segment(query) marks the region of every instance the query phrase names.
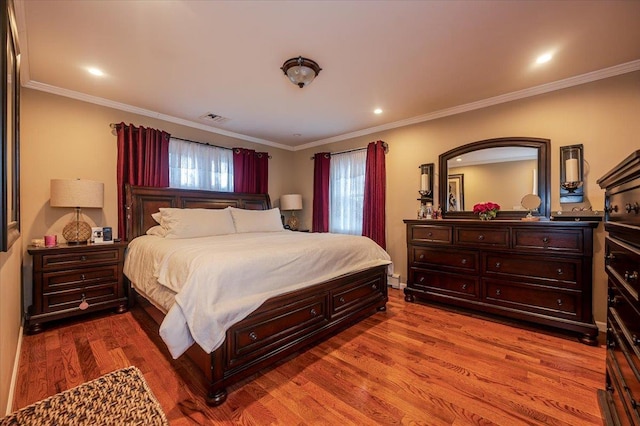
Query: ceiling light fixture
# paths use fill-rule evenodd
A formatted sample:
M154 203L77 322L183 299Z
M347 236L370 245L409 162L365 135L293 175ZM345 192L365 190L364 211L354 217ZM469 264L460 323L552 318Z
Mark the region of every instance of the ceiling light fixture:
M377 108L373 111L374 113L375 114L381 114L383 112L381 108Z
M322 69L320 67L316 62L310 59L299 56L300 57L290 59L285 61L281 69L291 82L302 88L306 86L312 82Z

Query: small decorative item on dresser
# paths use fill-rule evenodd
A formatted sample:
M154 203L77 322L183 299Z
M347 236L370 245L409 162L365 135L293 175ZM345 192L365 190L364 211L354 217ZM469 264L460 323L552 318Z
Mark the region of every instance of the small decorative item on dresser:
M490 202L480 203L474 205L473 210L474 213L479 215L480 220L492 220L497 216L497 212L500 210L500 206L498 204Z

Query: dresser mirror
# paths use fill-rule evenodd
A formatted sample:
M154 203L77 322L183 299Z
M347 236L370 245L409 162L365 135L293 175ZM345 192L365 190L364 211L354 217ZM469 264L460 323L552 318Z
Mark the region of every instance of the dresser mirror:
M534 217L550 217L550 143L548 139L518 137L509 137L484 140L461 146L439 155L439 202L444 218L474 218L473 208L474 204L491 201L501 206L497 219L521 219L529 213L521 204L522 196L533 193L540 198L540 207L531 212Z

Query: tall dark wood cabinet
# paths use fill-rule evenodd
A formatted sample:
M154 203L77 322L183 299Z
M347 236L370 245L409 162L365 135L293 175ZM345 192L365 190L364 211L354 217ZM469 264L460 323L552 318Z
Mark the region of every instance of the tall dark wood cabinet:
M605 422L609 425L640 425L640 219L640 150L633 153L599 180L598 184L605 190L605 267L608 281L607 322L606 391L599 391L599 400Z
M598 331L592 317L592 276L593 230L598 224L591 222L531 222L516 220L498 220L488 221L457 219L442 220L405 220L408 250L408 276L405 299L410 302L416 300L437 302L481 312L500 315L537 324L554 327L579 334L580 340L588 344L596 344Z

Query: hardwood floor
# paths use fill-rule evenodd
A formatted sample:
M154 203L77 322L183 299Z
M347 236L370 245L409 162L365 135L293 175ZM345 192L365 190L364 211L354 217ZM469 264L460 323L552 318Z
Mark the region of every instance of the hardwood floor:
M14 404L16 409L119 368L134 365L140 369L172 425L214 424L347 424L510 425L602 425L595 391L604 386L605 350L603 346L589 347L569 338L514 327L425 305L406 303L400 290L391 290L387 312L379 313L297 356L230 388L227 402L219 407L208 407L203 400L204 391L190 362L168 360L166 349L159 350L145 330L150 322L145 313L135 308L129 313L94 317L50 328L40 334L24 337Z

